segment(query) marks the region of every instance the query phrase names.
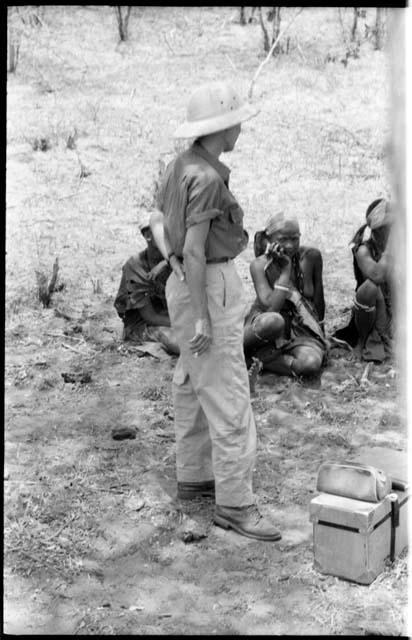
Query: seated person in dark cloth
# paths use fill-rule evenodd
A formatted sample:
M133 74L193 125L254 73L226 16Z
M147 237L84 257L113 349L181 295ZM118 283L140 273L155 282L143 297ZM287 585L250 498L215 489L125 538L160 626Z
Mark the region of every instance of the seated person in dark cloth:
M321 253L316 248L300 246L300 231L297 219L280 212L268 219L265 229L255 234L254 243L255 259L251 262L250 270L257 296L245 320L244 339L244 351L248 366L255 357L262 365L261 369L282 375L311 376L318 374L326 360L327 348L323 327L325 308L322 272L323 265Z
M391 355L392 343L392 287L393 259L388 241L393 220L393 210L389 202L382 197L373 201L366 210L366 223L359 228L350 244L353 255L353 264L356 283L355 295L349 324L345 327L336 331L333 337L346 342L352 347L359 346L362 360L380 362Z
M119 316L123 322L123 340L130 340L139 343L150 341L159 342L169 354L179 355L179 349L170 326L170 322L165 295L165 284L171 272L169 265L157 248L153 238L149 223L149 215L138 226L147 243L146 249L128 259L122 269L122 275L119 289L114 304Z

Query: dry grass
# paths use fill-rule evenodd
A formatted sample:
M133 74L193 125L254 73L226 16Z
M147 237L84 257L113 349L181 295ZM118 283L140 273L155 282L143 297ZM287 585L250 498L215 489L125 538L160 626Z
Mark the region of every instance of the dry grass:
M150 199L160 157L167 160L175 150L169 135L183 115L185 100L195 83L210 79L217 73L233 81L244 95L260 56L260 26L241 27L234 22L234 9L187 9L183 21L178 7L165 12L155 8L136 9L130 24L131 41L116 50L114 18L106 8L48 7L44 14L48 27L31 33L30 54L23 42L17 77L9 76L7 264L8 268L7 307L33 287L34 268L51 265L55 256L59 257L62 277L67 283L67 296L86 300L93 292L93 281L108 295L113 295L124 256L141 245L135 225L141 206ZM388 112L388 85L382 80L389 71L385 54L374 53L366 42L361 57L348 65L314 62L320 56L309 49L304 63L295 53L275 60L257 81L254 101L262 113L246 125L238 146L229 159L232 169L232 187L244 207L247 227L253 234L279 199L298 214L303 226L304 241L318 245L324 254L326 290L332 309L351 285L349 254L341 238L349 239L370 200L390 188L382 159L389 131ZM307 17L311 13L310 25L321 25L323 56L341 41L335 10L312 10L292 28L302 50L313 40ZM162 35L172 32L176 43L188 29L192 30L196 43L196 56L186 43L185 56L169 52ZM27 139L45 137L52 146L47 152L34 151ZM71 46L73 20L81 47ZM79 177L79 159L91 174L85 178ZM76 130L75 150L67 148L67 139ZM246 277L250 249L240 259ZM228 50L238 69L235 74L225 57ZM31 99L35 109L22 111L26 99ZM56 227L56 219L63 222L64 235ZM337 236L333 230L338 215L340 232ZM206 34L214 30L213 49ZM53 89L47 94L41 82L46 82Z

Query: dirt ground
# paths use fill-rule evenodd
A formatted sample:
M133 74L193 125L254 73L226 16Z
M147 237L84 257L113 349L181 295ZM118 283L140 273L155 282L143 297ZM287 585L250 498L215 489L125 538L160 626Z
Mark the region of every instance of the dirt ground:
M404 450L406 437L397 403L397 373L390 365L372 366L366 384L359 384L365 367L346 353L336 353L317 385L264 375L259 379L253 399L259 437L255 490L263 512L271 516L283 533L279 544L254 541L215 527L211 522L213 505L210 501L178 502L175 495L174 441L170 386L173 358L157 359L120 343L117 320L101 300L99 317L88 321L93 339L77 329L86 325L57 317L53 309L31 314L30 332L17 325L13 330L12 346L7 347L6 416L6 517L5 632L16 634L137 634L346 634L401 634L404 628L406 593L406 558L400 558L367 587L319 574L313 570L312 529L307 505L316 492L316 473L321 461L350 459L368 444ZM110 435L113 427L135 427L136 439L115 441ZM62 373L68 373L90 382L63 382ZM184 532L200 536L191 542Z
M116 47L115 26L108 7L50 7L49 30L60 35L61 75L52 66L54 50L42 32L31 54L21 52L21 73L8 80L8 195L5 352L4 591L4 632L9 634L108 635L192 634L250 635L406 635L407 557L404 552L367 587L316 572L313 566L313 535L308 505L316 493L316 472L323 461L357 459L375 447L407 452L407 428L403 373L395 360L368 366L347 350L335 347L321 378L305 382L271 375L260 375L252 400L259 438L254 489L262 512L273 518L283 537L278 543L257 542L212 525L212 501L177 501L171 382L175 358L121 341L121 325L113 307L123 261L143 246L136 229L136 218L145 204L170 127L182 111L177 86L188 86L194 72L206 80L229 58L239 66L238 80L245 88L262 58L258 56L259 24L251 25L247 34L233 18L233 8L193 8L184 22L199 45L196 58L186 55L183 19L177 6L160 15L154 7L140 8L139 33L126 48ZM369 201L387 188L380 150L383 143L386 100L380 79L386 61L368 52L348 70L319 66L307 22L300 41L308 66L304 73L294 60L283 64L255 90L264 116L252 124L227 162L233 168L233 187L244 207L250 235L259 228L274 200L269 184L281 185L299 210L306 242L320 246L324 259L327 333L347 320L354 281L346 244ZM375 151L351 159L345 151L346 133L333 141L319 122L295 138L293 125L311 113L331 120L333 103L345 128L350 129L356 112L356 135ZM35 270L50 273L54 257L59 256L59 287L47 309L36 299ZM65 146L74 116L80 120L77 158ZM248 265L252 256L251 246L237 259L239 271L252 297ZM322 144L342 144L342 162L338 169ZM30 139L48 134L52 146L46 153L34 150ZM272 114L275 82L284 82L284 103ZM137 110L125 98L139 89L139 135L132 120ZM114 440L112 428L134 428L135 439ZM369 90L378 107L365 115L359 105L367 103ZM359 84L366 68L373 79L370 87ZM217 45L210 55L209 35L214 29ZM79 180L79 160L91 171ZM169 51L157 34L168 33ZM339 212L339 234L330 212ZM132 77L139 59L140 84ZM83 37L91 15L95 27ZM160 89L167 95L169 102L157 99ZM344 102L349 90L354 103ZM155 136L153 112L160 134ZM38 67L29 64L35 53ZM112 116L121 110L121 121Z

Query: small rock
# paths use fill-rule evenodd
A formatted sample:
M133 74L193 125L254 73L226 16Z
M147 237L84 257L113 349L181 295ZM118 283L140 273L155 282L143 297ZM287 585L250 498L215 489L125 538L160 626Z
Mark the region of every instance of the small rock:
M282 574L284 575L280 575L278 579L279 582L284 581L285 581L289 580L290 576L289 574Z
M91 374L87 372L74 373L70 373L63 372L61 375L65 383L78 383L85 384L91 382L92 380Z
M47 362L45 361L39 360L35 362L34 361L33 366L40 368L47 368L49 366Z
M193 531L186 531L182 533L181 538L184 543L187 543L196 542L207 537L207 535L202 533L197 533Z
M132 496L126 500L125 505L126 507L132 511L140 511L145 505L145 500L141 498L138 496Z
M111 433L113 439L118 440L131 439L135 439L136 437L136 431L134 428L128 427L116 427L114 428L113 428Z

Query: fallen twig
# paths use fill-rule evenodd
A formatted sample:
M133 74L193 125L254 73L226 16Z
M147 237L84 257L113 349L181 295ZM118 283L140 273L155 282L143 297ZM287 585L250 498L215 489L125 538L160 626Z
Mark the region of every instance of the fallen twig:
M120 191L120 190L113 187L105 183L101 182L100 183L101 186L114 192L115 193L119 193Z
M86 355L84 351L82 351L64 343L62 343L62 347L63 347L67 349L77 353L81 355Z
M170 44L165 33L163 31L163 37L169 49L173 55L177 55L176 53Z
M228 54L225 54L230 64L234 70L235 71L237 71L237 68L233 62Z
M4 478L4 480L8 483L21 483L29 485L33 485L41 483L39 482L41 481L36 481L18 480L12 480Z
M368 381L368 377L370 369L370 363L368 363L365 368L363 373L360 379L359 384L361 387L366 385L371 384L369 380Z
M67 199L73 197L79 193L79 190L76 190L78 191L65 195L61 196L57 198L55 198L55 200L60 201L64 199Z
M37 558L27 552L20 547L16 547L18 548L12 548L6 549L6 552L18 552L27 557L35 563L39 561L39 558Z
M57 531L58 532L53 533L51 537L57 537L69 524L75 520L76 516L74 514L70 519L61 526Z

